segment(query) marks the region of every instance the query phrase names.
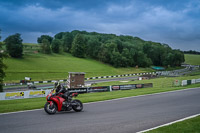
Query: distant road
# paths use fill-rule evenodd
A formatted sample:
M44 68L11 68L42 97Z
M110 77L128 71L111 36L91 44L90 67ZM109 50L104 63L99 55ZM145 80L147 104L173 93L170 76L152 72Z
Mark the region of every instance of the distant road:
M0 115L0 132L3 133L61 133L65 132L74 133L134 133L143 130L151 128L157 126L200 113L200 88L196 89L190 89L158 94L149 95L145 96L133 97L124 99L100 102L96 103L84 104L84 111L79 113L75 112L64 112L58 113L54 115L49 115L45 113L43 109L41 110L32 111L17 113Z
M114 81L129 80L137 80L138 78L138 76L133 76L135 77L128 77L114 78L110 79L112 78L106 79L92 80L88 80L84 82L87 84L97 83L106 82ZM28 90L27 86L20 86L16 87L8 86L8 88L5 88L4 86L4 92L21 91ZM46 88L50 87L51 88L53 87L53 83L49 84L37 85L35 86L39 89L40 88Z

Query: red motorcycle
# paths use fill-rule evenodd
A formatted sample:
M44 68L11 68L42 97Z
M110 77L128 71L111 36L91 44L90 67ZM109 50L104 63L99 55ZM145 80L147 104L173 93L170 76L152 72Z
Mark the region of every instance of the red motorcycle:
M83 105L81 101L79 100L75 100L77 99L73 100L72 98L78 96L78 93L73 93L68 96L66 100L63 98L62 97L63 94L61 93L57 95L53 95L54 90L52 90L50 94L46 97L47 101L44 107L45 112L49 114L55 114L57 110L58 112L63 111L69 111L73 109L74 111L78 112L82 111L83 107Z

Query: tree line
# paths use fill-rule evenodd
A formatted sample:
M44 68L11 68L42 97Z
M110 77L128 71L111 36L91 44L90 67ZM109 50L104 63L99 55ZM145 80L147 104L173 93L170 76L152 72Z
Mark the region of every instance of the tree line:
M41 46L43 53L49 54L52 52L56 53L63 52L71 53L74 57L85 58L87 57L95 59L111 65L115 67L133 67L137 66L144 67L148 67L152 65L159 66L163 66L167 67L169 66L173 67L176 66L180 66L184 61L184 53L179 50L174 50L168 45L150 41L144 41L138 37L126 36L122 35L118 36L114 34L105 34L94 32L88 32L75 30L71 32L61 32L57 34L53 37L46 35L39 36L37 41Z
M2 49L1 51L2 47L2 44L3 46L2 42L0 42L0 92L3 92L3 80L5 76L5 74L4 70L6 67L7 66L3 63L3 59L7 56L6 55ZM0 41L1 39L1 29L0 31Z
M186 54L195 54L200 55L200 52L194 50L190 50L188 51L182 51Z
M41 52L47 54L64 52L71 53L73 56L81 58L92 58L111 65L115 67L133 67L137 66L142 67L148 67L152 65L170 67L179 66L184 62L184 54L182 51L173 49L168 45L150 41L145 41L137 37L128 36L122 35L118 36L114 34L106 34L94 32L88 32L75 30L71 32L61 32L52 37L48 35L42 35L38 37L37 41L41 47ZM4 42L6 46L6 50L11 57L20 58L23 56L23 49L22 40L19 33L10 36L5 39Z

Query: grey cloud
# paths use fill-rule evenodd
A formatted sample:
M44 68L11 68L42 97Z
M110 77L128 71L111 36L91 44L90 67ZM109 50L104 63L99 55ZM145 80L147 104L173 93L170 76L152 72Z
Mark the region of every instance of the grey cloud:
M49 3L45 3L45 0L42 0L42 2L37 1L33 2L19 3L19 8L11 10L1 5L0 8L1 8L0 19L5 21L1 21L0 27L2 30L2 36L5 37L10 33L21 32L24 39L26 41L36 42L38 36L42 34L46 34L53 35L59 32L65 31L80 30L93 31L107 33L122 34L136 36L146 40L150 40L159 42L166 43L175 48L187 49L187 43L195 45L199 44L200 24L199 25L200 18L198 14L199 12L200 6L195 6L195 10L192 9L194 2L187 3L187 5L181 4L182 7L175 10L160 4L155 4L142 2L138 0L129 1L117 3L104 1L104 2L93 7L91 6L96 3L89 1L90 3L85 2L83 6L86 5L85 7L81 7L81 1L77 2L79 4L75 5L74 3L66 2L66 3L62 1L55 3L55 7L51 7L54 0L50 0ZM79 7L81 8L74 8Z

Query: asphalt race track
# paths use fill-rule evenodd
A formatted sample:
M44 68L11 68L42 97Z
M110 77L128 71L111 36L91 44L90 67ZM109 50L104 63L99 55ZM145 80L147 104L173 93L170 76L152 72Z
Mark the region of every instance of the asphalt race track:
M44 110L40 110L17 113L8 114L4 114L0 115L0 133L132 133L147 129L167 123L193 115L200 113L200 88L196 89L191 89L166 93L152 95L142 96L116 100L101 102L96 103L84 104L84 111L79 113L75 112L67 112L57 113L54 115L49 115L44 112Z

